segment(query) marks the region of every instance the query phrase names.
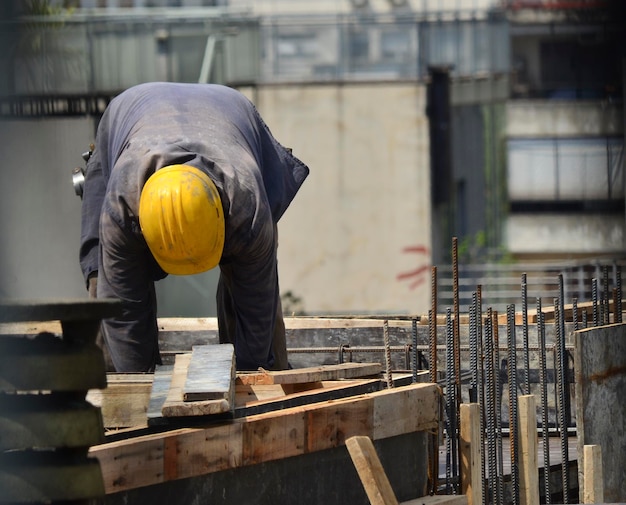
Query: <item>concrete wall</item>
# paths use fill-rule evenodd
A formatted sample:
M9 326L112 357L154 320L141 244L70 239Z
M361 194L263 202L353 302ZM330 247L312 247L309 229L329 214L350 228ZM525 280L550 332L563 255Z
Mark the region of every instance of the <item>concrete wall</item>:
M312 313L405 312L426 312L429 306L430 226L430 198L428 126L425 110L425 87L417 84L356 84L339 86L269 87L259 89L255 101L277 138L310 166L311 174L280 223L279 267L282 291L290 290L303 300L305 311Z
M311 166L311 175L280 223L279 270L282 293L290 292L302 300L301 306L310 313L397 312L425 312L429 306L430 220L428 141L424 86L414 84L380 85L330 85L302 87L264 87L247 90L277 138ZM49 119L0 122L0 230L3 238L0 259L0 298L50 298L86 296L78 262L80 227L80 200L74 193L71 182L71 169L82 164L81 154L93 139L94 120L84 119ZM217 270L198 276L168 278L157 284L161 316L215 316L214 294Z

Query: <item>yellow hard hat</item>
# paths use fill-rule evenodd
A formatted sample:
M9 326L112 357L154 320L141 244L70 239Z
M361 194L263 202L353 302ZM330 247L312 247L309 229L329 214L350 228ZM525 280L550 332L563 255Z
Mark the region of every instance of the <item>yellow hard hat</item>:
M139 218L141 230L151 252L162 269L169 274L188 275L203 272L215 267L219 262L223 251L225 231L223 210L220 197L215 184L205 173L194 167L187 165L171 165L156 171L147 181L141 193L139 208Z

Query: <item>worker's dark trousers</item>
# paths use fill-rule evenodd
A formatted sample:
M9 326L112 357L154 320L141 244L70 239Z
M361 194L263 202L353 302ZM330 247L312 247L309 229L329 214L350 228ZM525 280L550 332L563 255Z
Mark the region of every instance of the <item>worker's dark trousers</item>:
M229 266L219 265L222 271L218 283L216 296L217 306L217 313L220 343L230 343L235 344L235 312L233 304L232 297L224 279L228 274ZM274 356L274 363L271 370L284 370L289 368L287 354L285 328L280 297L277 295L277 303L276 318L272 343L272 349Z

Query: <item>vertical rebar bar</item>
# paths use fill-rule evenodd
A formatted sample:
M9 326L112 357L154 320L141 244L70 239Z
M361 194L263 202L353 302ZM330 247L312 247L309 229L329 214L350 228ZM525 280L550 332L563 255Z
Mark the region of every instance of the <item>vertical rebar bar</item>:
M386 382L388 388L393 388L392 370L391 359L391 353L389 337L388 326L388 320L384 320L383 323L384 349L385 348L386 374Z
M437 300L437 267L433 266L431 269L431 308L429 314L429 331L430 375L430 383L437 383L437 309L438 305Z
M609 291L610 293L609 284L609 274L608 265L603 265L603 287L605 306L604 316L603 320L603 324L609 324L610 304L610 300Z
M578 318L578 299L574 296L572 303L572 316L573 328L575 332L579 329Z
M492 327L491 310L489 307L487 316L485 319L485 361L486 381L485 385L486 401L486 409L485 416L487 428L488 462L488 480L492 498L491 502L500 505L495 499L496 495L495 491L497 479L497 462L496 445L495 422L496 413L495 403L493 355L493 336Z
M456 462L455 431L456 413L454 407L454 399L455 393L454 380L454 358L453 351L454 347L453 342L454 338L453 333L452 313L450 308L447 308L446 319L446 396L445 400L447 421L446 425L447 429L446 446L446 489L448 495L455 487L453 480L456 476Z
M417 319L412 317L412 346L411 350L412 360L412 382L417 384L418 378L418 366L419 368L418 360L417 337Z
M557 319L555 311L555 318L558 322L561 338L561 364L564 374L564 410L566 426L569 426L571 421L571 409L569 395L568 366L565 339L566 341L565 322L564 293L564 286L563 275L559 273L559 316Z
M478 362L477 395L479 400L480 410L480 430L481 458L481 479L483 494L482 492L483 501L482 505L487 505L488 489L486 475L485 431L485 418L486 408L485 404L484 369L484 356L485 354L483 342L483 327L482 323L483 319L482 312L482 285L478 284L476 291L476 311L478 316L477 321L477 348L479 353L478 358Z
M493 359L495 387L496 419L495 417L496 429L497 459L498 466L497 483L497 499L498 503L504 503L504 484L503 480L504 476L503 451L502 434L502 395L503 389L500 374L500 353L499 332L498 315L497 311L493 311L492 316L493 322L492 326L493 330L493 338L494 346Z
M530 389L530 378L529 374L530 368L528 326L528 305L527 282L527 277L526 273L522 273L522 280L521 288L522 294L522 315L523 337L523 344L524 376L524 394L528 395L531 394Z
M509 409L509 434L510 444L511 476L512 489L511 496L513 505L519 505L520 492L519 485L518 452L518 435L519 429L518 425L517 378L516 351L515 324L515 307L512 303L507 306L507 335L508 357Z
M469 340L470 362L470 371L471 375L469 396L472 403L478 403L477 391L478 371L478 359L477 336L477 318L476 309L477 305L476 300L476 291L472 295L472 301L469 312Z
M453 237L453 281L454 287L453 291L454 301L454 316L453 325L454 347L454 364L456 391L455 392L455 404L456 416L455 429L460 428L460 403L462 402L461 389L461 364L460 349L461 345L460 340L460 315L459 292L459 278L458 255L458 242L457 237ZM457 434L455 430L456 440L456 447L458 451L456 461L460 462L461 458L461 445L459 437L460 435L460 429Z
M566 407L565 403L566 389L566 371L563 366L564 361L564 338L561 332L561 326L558 322L561 320L559 299L555 299L555 320L557 359L557 378L558 400L558 421L560 434L561 452L561 475L563 494L563 503L566 505L569 503L569 482L568 467L569 463L568 448L568 428L566 420Z
M437 315L438 311L437 274L437 266L431 266L431 308L429 312L429 374L431 383L437 383L438 376L437 369ZM430 459L431 488L430 490L433 495L437 492L438 484L439 462L439 446L438 429L436 432L430 436Z
M621 266L617 265L616 268L616 287L617 293L615 303L615 308L616 316L615 323L622 323L622 293L621 270Z
M547 378L545 330L545 319L542 310L541 298L537 297L537 327L539 343L539 358L540 362L539 367L541 394L541 413L542 423L544 474L543 473L544 481L545 504L550 505L551 501L550 486L550 463L549 440L548 400L547 383Z
M599 325L598 308L598 285L597 278L592 278L592 296L593 318L593 327L597 327Z

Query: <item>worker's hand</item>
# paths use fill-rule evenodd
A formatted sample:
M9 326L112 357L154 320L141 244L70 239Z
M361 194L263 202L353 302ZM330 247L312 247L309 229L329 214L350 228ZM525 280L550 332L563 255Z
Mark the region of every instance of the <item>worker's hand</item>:
M88 289L89 297L92 298L97 298L97 276L98 276L97 272L92 272L88 278Z

